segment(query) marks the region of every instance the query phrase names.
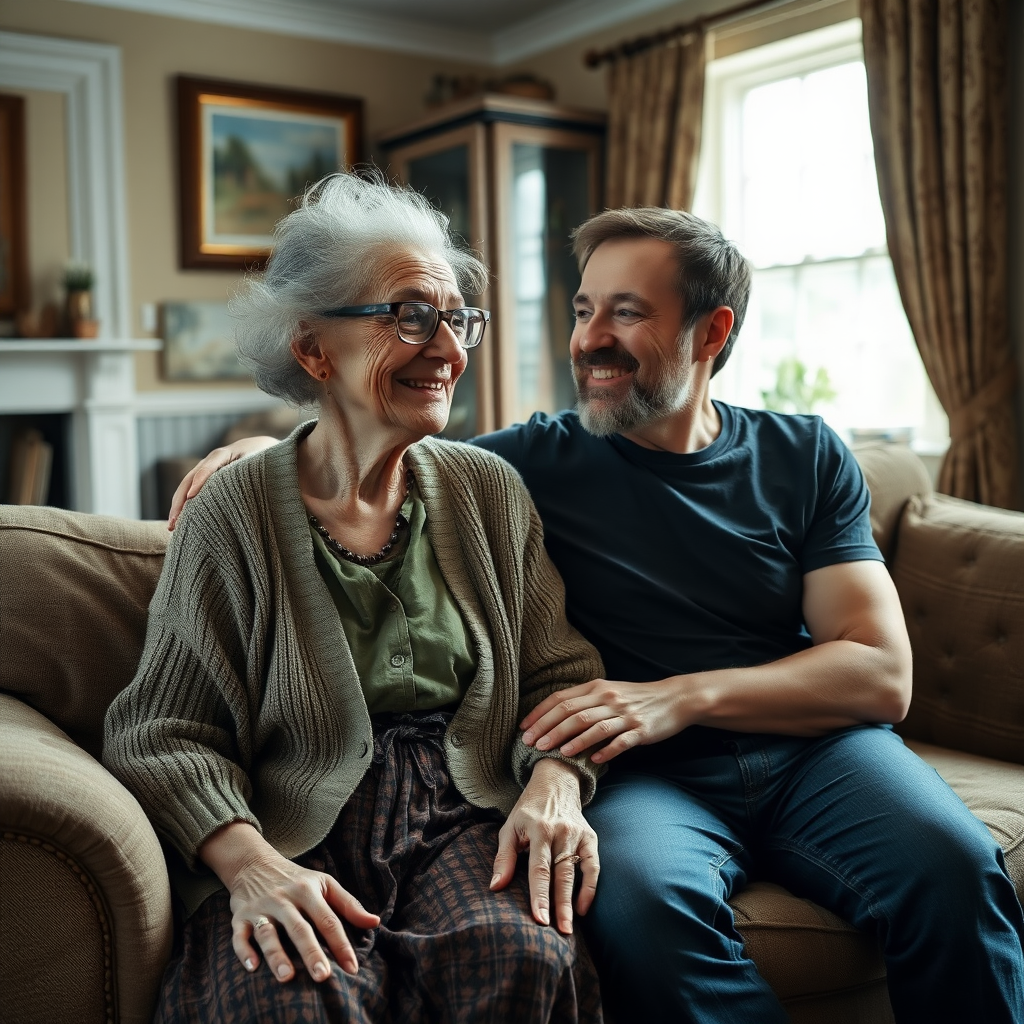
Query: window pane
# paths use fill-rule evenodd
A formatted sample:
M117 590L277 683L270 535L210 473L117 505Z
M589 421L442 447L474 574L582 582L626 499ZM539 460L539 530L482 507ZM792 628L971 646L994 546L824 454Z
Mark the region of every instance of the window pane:
M721 119L723 140L732 140L713 158L718 160L723 208L706 213L728 226L729 233L756 268L750 306L738 344L724 371L713 379L712 394L739 405L817 412L848 440L858 431L905 431L924 446L945 446L948 424L933 394L904 314L887 251L869 123L865 72L862 60L851 60L848 46L832 66L796 73L793 63L776 67L766 61L753 85L727 89L728 73L716 79L721 105L707 115ZM736 74L748 75L755 62L748 59Z
M885 248L885 229L878 195L867 109L866 81L863 62L851 62L799 77L793 77L749 89L742 102L742 152L743 175L740 241L756 266L765 266L852 255Z
M926 417L926 378L900 302L888 256L755 271L748 316L730 361L712 383L714 396L742 405L762 408L776 385L780 363L797 358L804 368L808 385L822 367L837 397L813 406L835 429L848 436L851 429L914 429L919 434Z

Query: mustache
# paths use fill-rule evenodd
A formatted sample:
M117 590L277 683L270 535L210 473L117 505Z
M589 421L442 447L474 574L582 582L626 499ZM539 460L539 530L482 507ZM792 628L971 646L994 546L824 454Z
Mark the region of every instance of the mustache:
M612 348L606 348L591 352L583 352L574 358L573 363L574 367L584 369L617 367L630 372L634 372L639 369L639 361L629 353L623 350Z

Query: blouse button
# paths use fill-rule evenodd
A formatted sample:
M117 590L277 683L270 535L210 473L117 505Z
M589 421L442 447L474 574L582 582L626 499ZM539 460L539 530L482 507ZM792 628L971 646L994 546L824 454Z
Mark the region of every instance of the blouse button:
M390 664L394 667L398 668L405 664L405 657L400 654L394 654L390 660Z
M368 744L365 740L362 742L360 756L362 758L366 757L369 748Z
M451 743L454 747L458 748L462 746L464 742L460 734L451 731L450 735L450 739Z

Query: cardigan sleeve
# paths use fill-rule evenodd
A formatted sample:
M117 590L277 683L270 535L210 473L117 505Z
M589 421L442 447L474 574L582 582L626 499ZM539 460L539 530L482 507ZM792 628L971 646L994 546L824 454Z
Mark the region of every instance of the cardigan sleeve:
M553 692L603 676L603 664L596 649L569 624L566 617L564 584L546 551L543 541L543 529L537 512L524 486L517 476L516 483L522 492L528 524L523 563L524 572L522 638L520 649L520 720L533 708ZM553 757L573 765L581 776L581 794L585 805L593 798L598 777L607 769L590 761L589 750L573 757L566 757L557 750L539 751L524 744L518 732L512 751L514 776L521 786L527 781L535 763L543 757Z
M238 547L210 504L192 499L174 534L150 608L144 652L132 683L114 699L106 715L103 763L136 797L160 834L178 850L192 869L198 868L197 850L214 831L234 820L261 826L248 805L253 789L244 766L248 761L249 741L245 637L253 635L254 603Z

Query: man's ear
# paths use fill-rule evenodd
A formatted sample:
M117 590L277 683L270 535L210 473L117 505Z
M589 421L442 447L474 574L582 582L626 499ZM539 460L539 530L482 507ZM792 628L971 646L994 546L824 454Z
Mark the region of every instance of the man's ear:
M297 332L293 335L290 345L290 349L295 358L311 376L317 379L323 379L322 371L330 369L329 362L320 345L316 335L309 324L303 321L299 324Z
M734 322L734 315L732 309L727 306L720 306L702 318L695 333L695 337L699 343L695 356L698 362L706 362L716 358L726 343L731 332Z

